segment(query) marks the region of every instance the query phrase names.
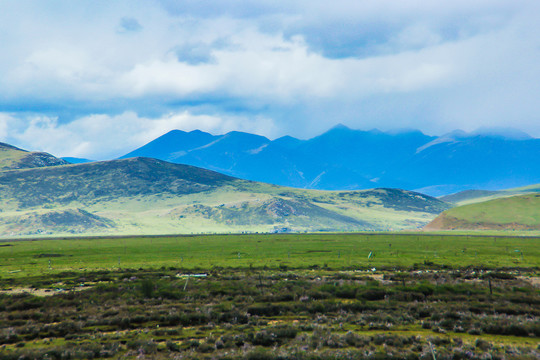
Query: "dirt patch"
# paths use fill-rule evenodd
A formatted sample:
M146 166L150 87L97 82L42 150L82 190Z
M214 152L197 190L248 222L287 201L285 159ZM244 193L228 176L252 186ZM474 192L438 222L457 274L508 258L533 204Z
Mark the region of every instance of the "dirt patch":
M67 256L73 256L71 255L56 254L52 253L54 254L40 254L33 256L36 258L51 258Z
M20 287L4 290L0 290L0 294L16 295L21 294L30 294L30 295L43 297L48 296L52 296L61 293L72 291L80 291L90 288L88 287L79 287L68 290L60 289L37 289L26 287Z
M519 276L518 279L529 283L533 286L539 288L540 288L540 277L532 276L531 277L527 276Z

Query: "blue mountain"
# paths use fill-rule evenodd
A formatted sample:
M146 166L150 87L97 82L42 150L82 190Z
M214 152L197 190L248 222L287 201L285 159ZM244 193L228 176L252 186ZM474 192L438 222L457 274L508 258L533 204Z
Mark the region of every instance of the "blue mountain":
M272 141L262 136L240 132L231 132L224 135L213 135L200 131L185 132L176 130L162 136L122 157L142 156L202 167L236 177L288 186L328 190L349 189L363 189L377 187L397 187L410 190L420 190L431 195L443 195L461 190L476 188L492 190L521 186L540 182L540 139L535 139L521 132L507 129L481 129L472 133L457 131L438 137L429 136L417 130L405 130L391 132L353 130L341 124L322 134L309 140L302 140L287 136Z
M461 190L479 188L487 190L493 190L516 187L537 183L540 179L540 139L530 138L526 139L506 138L496 134L475 134L458 136L451 134L442 137L421 147L403 163L388 170L384 178L404 188L413 187L424 190L432 185L458 185ZM444 192L454 192L459 189L454 187L453 191L441 191ZM427 190L429 194L435 192Z
M197 130L189 132L185 132L180 130L173 130L161 136L147 144L121 157L121 158L140 157L148 157L171 161L175 161L173 159L182 157L189 150L203 146L221 137L219 136L215 136L208 133Z

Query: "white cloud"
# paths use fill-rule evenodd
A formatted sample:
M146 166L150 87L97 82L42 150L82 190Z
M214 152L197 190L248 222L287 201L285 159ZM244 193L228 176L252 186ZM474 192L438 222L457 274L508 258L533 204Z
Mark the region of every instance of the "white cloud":
M301 137L311 136L339 122L358 128L396 128L408 125L437 133L449 128L487 126L511 121L514 126L540 136L538 96L540 92L536 79L540 76L539 5L538 1L466 0L445 1L389 0L352 2L348 0L244 1L177 1L145 2L133 7L130 1L48 2L23 1L3 2L0 16L0 110L17 118L19 139L32 148L44 148L46 140L31 136L37 134L78 139L69 145L78 154L104 154L105 145L112 146L111 154L144 139L131 134L161 134L165 128L195 126L214 131L251 129L267 135L287 133ZM99 135L83 135L76 132L99 133L95 128L110 130L120 138L98 146ZM15 125L0 119L0 135L14 132ZM209 108L207 117L193 115L195 108ZM50 141L51 153L62 147ZM31 112L37 117L31 122L26 112Z
M16 118L9 114L0 114L0 136L16 142L20 146L29 150L36 150L49 152L56 156L68 156L88 158L98 160L114 158L121 156L171 130L178 129L189 131L197 129L218 134L236 130L268 134L277 131L272 121L268 119L252 119L237 117L224 118L205 115L194 115L186 111L179 113L172 113L159 118L151 118L139 117L136 113L128 112L114 116L99 114L82 117L71 122L62 124L56 118L31 116L26 118Z
M12 120L12 117L7 114L0 113L0 141L4 142L8 140L8 128L9 124Z

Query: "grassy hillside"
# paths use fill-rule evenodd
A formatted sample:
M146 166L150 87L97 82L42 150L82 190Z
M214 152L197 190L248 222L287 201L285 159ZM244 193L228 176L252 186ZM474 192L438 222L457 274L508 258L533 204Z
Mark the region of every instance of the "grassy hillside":
M391 189L379 189L364 191L321 191L296 189L242 180L199 168L145 158L133 158L122 160L50 167L0 171L0 236L80 234L153 234L226 232L317 231L343 231L416 229L426 224L449 205L439 200L417 193Z
M540 230L540 194L536 193L512 196L456 207L448 210L441 214L432 222L425 227L429 230L482 230L486 229L497 230L509 229L522 230Z
M523 194L536 193L540 192L540 184L535 184L533 185L496 191L482 190L467 190L441 197L439 199L459 206L464 205L482 202L495 199L517 195Z
M49 166L64 165L68 163L61 159L59 159L49 154L40 152L29 152L4 143L0 143L0 170L22 169L27 168L45 167Z

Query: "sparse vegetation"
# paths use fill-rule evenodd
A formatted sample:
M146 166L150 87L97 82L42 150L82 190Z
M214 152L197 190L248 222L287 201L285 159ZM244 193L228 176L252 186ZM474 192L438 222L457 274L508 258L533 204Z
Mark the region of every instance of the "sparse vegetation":
M1 268L0 321L0 358L5 359L171 358L210 359L432 359L432 350L439 359L533 359L538 357L540 291L538 287L538 239L493 237L339 234L309 235L191 236L170 238L47 240L12 242L0 247L0 257L6 260ZM528 255L522 259L513 254L514 246L523 249ZM397 262L396 250L401 252L401 262ZM165 256L172 251L177 259ZM367 259L367 249L375 255ZM449 255L458 249L459 255Z

